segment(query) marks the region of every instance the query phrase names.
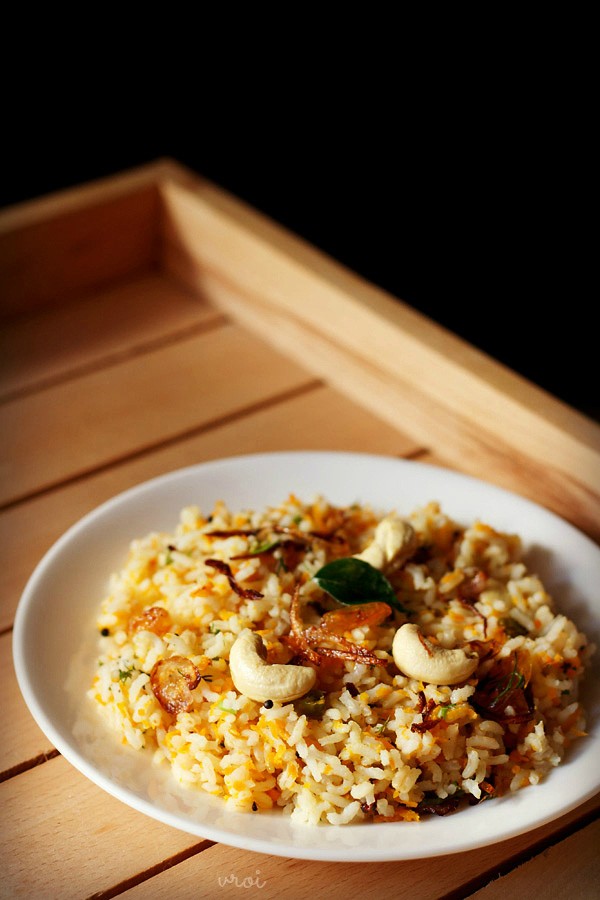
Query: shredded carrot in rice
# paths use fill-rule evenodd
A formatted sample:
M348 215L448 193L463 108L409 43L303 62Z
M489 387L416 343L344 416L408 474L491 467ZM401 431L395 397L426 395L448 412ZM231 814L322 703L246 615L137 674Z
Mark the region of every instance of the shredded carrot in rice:
M499 532L486 522L457 523L434 502L404 514L415 538L405 559L376 571L392 593L341 600L320 585L316 574L329 563L358 555L368 547L384 514L360 503L337 507L321 496L305 502L292 491L284 502L261 511L231 510L220 500L208 514L188 506L171 533L152 533L133 542L122 570L115 574L98 613L98 661L88 692L94 711L125 744L147 754L152 766L162 761L188 790L224 798L252 815L279 808L301 823L414 822L427 816L452 814L467 803L491 799L549 777L571 741L585 738L585 721L577 690L593 650L574 622L558 612L539 578L527 571L517 535ZM290 699L255 695L237 685L230 651L246 628L262 637L260 666L314 671L314 688ZM429 654L463 650L476 661L476 669L462 682L444 684L405 673L394 658L393 637L406 622L416 624Z

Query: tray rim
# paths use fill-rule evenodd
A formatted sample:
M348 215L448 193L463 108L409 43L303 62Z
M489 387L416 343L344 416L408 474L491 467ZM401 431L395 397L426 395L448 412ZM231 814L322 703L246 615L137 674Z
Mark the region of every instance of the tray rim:
M553 509L600 540L600 425L384 290L372 284L256 210L173 159L165 158L0 211L0 240L43 230L43 239L66 217L83 215L149 191L156 197L157 239L153 258L165 275L208 297L211 304L308 368L384 420L409 432L421 443L437 451L443 446L447 462L460 468L466 458L480 467L467 469L477 477L495 471L502 487L510 487L515 476Z

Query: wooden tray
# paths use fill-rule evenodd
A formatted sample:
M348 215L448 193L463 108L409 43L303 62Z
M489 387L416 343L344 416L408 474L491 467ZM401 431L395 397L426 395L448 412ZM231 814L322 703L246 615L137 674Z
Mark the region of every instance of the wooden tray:
M238 453L290 449L358 450L417 459L449 466L518 492L561 514L596 540L600 539L600 427L396 300L367 283L196 175L169 160L5 211L0 218L0 270L3 316L0 427L5 438L0 489L0 532L8 564L1 569L0 636L5 732L1 750L2 860L1 896L238 897L244 877L259 879L249 890L266 897L310 897L332 883L348 894L436 897L532 890L540 865L591 895L597 882L598 796L560 820L519 838L450 858L346 867L258 855L196 839L148 819L101 792L61 758L32 720L18 692L10 658L11 627L19 595L38 560L67 527L100 502L134 484L177 467Z

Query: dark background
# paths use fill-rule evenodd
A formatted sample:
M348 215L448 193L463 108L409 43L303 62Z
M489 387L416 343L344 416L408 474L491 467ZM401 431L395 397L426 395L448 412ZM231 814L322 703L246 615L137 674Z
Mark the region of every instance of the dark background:
M9 129L0 201L2 207L168 156L221 185L361 275L413 306L567 403L600 420L595 361L597 354L596 291L591 269L590 188L592 168L588 121L567 100L557 105L555 96L526 98L517 109L497 98L487 111L477 102L459 103L450 95L424 119L401 107L386 115L328 97L293 103L261 102L238 85L233 103L187 109L185 114L165 111L164 97L149 113L130 92L110 96L104 106L57 102L55 95L44 97L38 84L35 109L44 110L43 127L33 128L30 120Z

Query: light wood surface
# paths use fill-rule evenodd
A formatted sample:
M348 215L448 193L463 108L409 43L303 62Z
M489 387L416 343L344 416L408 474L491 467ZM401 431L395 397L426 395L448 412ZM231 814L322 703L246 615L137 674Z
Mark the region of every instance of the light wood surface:
M0 308L4 314L21 316L25 312L64 302L153 267L160 238L159 197L155 174L148 169L115 179L107 179L105 183L68 191L58 196L32 202L4 211L0 218L0 281L3 285Z
M218 341L209 333L193 334L178 341L56 385L52 390L42 390L5 403L0 409L0 428L6 436L8 454L2 465L2 503L11 503L58 484L162 445L248 409L270 402L316 383L314 377L281 355L270 351L257 339L253 339L236 325L224 325Z
M426 898L506 895L529 897L549 871L557 891L574 882L591 890L597 879L598 796L552 824L509 841L454 856L380 865L315 863L251 853L200 840L137 813L97 788L63 759L34 722L18 689L11 660L12 621L24 585L43 554L68 527L104 500L135 484L182 466L226 456L270 450L332 449L371 452L435 463L480 476L542 502L596 537L600 532L598 500L599 427L533 387L208 184L168 161L9 210L0 216L0 289L6 314L1 345L0 428L4 439L0 467L0 543L8 563L0 567L0 716L5 726L0 755L0 896L197 898L353 896Z
M247 888L256 896L270 900L283 896L292 900L309 900L316 895L335 898L362 897L374 900L383 896L407 900L434 900L442 897L469 896L482 876L487 880L494 877L502 859L508 864L526 854L534 852L542 867L546 851L538 852L551 832L550 828L540 828L525 838L516 838L485 849L442 857L405 862L388 862L375 865L323 863L264 856L215 845L200 856L195 854L178 866L178 886L183 897L238 897L245 878L255 882ZM143 882L125 893L126 900L137 900L150 896L155 900L168 900L174 874L167 871L152 879L151 885ZM571 819L566 815L553 828L568 829ZM589 858L589 844L586 840L586 852L577 855L577 859ZM592 888L593 882L584 876L583 883ZM589 870L595 875L597 868L595 860ZM592 898L594 894L581 893L575 896ZM567 898L569 893L548 896ZM520 883L515 873L517 889Z
M352 275L206 184L194 184L191 190L174 179L165 185L166 223L165 263L167 268L246 325L318 372L321 376L393 425L401 423L420 441L444 447L446 457L459 468L466 466L478 474L494 470L503 486L517 483L523 493L534 496L598 537L600 533L599 497L600 493L600 428L419 314ZM232 257L237 261L234 269L227 263Z
M549 847L505 876L500 876L472 896L478 900L505 900L509 897L513 900L528 900L531 896L531 885L538 884L545 900L590 900L600 897L600 822L596 821L564 840Z
M2 400L39 389L107 365L174 341L182 334L207 329L223 321L223 317L213 308L199 302L197 296L156 273L149 273L126 280L63 304L58 304L8 321L0 334L0 357L3 361Z
M225 456L281 450L332 450L366 451L396 456L413 456L421 450L411 438L377 421L373 416L327 386L312 382L306 390L291 396L285 395L259 407L241 411L229 419L134 457L103 468L82 478L71 480L0 511L0 542L13 565L0 569L0 632L12 624L18 600L35 565L63 532L94 507L131 486L174 469Z
M36 724L28 710L19 690L14 672L11 651L12 632L8 631L0 636L0 683L2 687L2 695L0 701L0 713L2 721L9 724L4 731L3 739L0 745L0 779L5 780L21 771L34 765L54 752L54 747Z

